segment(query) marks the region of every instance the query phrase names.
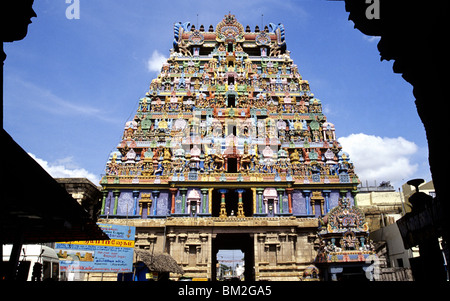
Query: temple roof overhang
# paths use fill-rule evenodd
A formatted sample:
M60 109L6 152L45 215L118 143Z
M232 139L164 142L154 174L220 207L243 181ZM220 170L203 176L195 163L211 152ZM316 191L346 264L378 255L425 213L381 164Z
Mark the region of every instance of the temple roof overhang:
M5 153L14 154L15 160L2 160L1 170L4 175L2 178L0 222L0 240L3 244L16 243L16 242L26 244L61 241L110 239L97 225L94 220L90 219L88 214L78 202L31 157L16 143L6 131L2 130L1 134L2 152L2 157L6 159Z

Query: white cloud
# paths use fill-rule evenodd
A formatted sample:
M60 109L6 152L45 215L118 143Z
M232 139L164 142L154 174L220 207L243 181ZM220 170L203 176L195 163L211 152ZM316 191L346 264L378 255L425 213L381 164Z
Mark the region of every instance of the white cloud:
M363 39L367 41L372 43L373 42L379 42L381 38L380 36L369 36L363 35Z
M98 185L101 179L98 176L91 173L84 168L80 168L73 162L73 158L69 157L62 159L58 160L57 163L53 164L49 163L49 162L42 159L38 158L32 153L28 153L45 171L55 178L86 178L90 180L93 184Z
M109 122L117 122L117 120L108 116L104 110L79 101L72 101L61 97L52 92L51 90L37 85L32 82L24 80L15 76L10 76L6 79L17 86L14 89L18 91L26 91L26 95L31 95L34 97L24 97L27 100L32 102L29 103L40 108L40 109L59 116L63 115L74 116L72 117L85 116Z
M160 72L163 64L164 63L166 62L168 58L167 58L156 50L154 50L150 58L148 59L147 64L148 71L153 72Z
M361 133L357 134L352 134L346 137L342 137L338 139L342 146L344 151L348 153L355 166L355 170L362 182L367 181L372 182L390 181L395 186L400 185L410 178L418 170L419 164L411 162L411 158L418 150L418 146L413 142L407 140L402 137L392 138L369 135Z

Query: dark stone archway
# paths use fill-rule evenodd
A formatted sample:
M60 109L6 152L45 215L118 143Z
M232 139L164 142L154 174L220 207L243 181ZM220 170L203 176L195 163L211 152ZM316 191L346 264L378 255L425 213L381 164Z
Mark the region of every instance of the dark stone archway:
M444 136L448 128L448 73L444 66L449 66L449 48L447 38L448 34L450 3L446 1L435 0L425 1L402 1L380 0L368 1L356 0L345 0L345 10L350 13L349 20L353 21L356 29L367 35L381 37L377 47L380 52L381 60L394 60L393 71L402 74L403 78L413 86L413 93L418 114L424 126L429 150L429 164L436 196L431 205L439 213L433 221L433 228L437 236L442 236L444 243L444 250L448 262L450 258L448 249L450 221L448 217L450 210L448 199L445 193L448 164L445 163L445 146ZM430 261L428 273L435 280L445 280L439 278L441 266ZM370 16L374 9L378 10L376 14Z

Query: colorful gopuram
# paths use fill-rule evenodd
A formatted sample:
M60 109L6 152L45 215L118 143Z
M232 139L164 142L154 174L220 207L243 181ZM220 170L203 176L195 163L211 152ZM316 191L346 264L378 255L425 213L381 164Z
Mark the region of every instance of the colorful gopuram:
M319 221L343 200L350 206L354 206L354 196L359 182L348 154L344 152L336 138L334 125L323 115L321 102L311 91L309 82L303 79L286 48L284 25L270 23L264 28L251 30L238 22L234 15L228 14L214 29L212 25L206 30L202 24L198 29L188 23L175 23L173 47L157 78L152 80L149 89L141 99L135 117L126 123L122 139L106 164L106 172L101 181L103 192L101 217L109 222L124 223L136 226L136 246L154 252L170 254L184 270L187 277L216 279L217 251L227 249L241 249L245 255L245 280L299 280L314 269L318 249L321 243ZM170 275L175 279L181 275Z

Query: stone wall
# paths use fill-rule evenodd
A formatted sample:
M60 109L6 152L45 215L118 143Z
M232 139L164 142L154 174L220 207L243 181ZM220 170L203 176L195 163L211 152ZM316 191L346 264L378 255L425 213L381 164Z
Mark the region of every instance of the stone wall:
M206 278L210 280L213 276L213 266L216 262L214 257L215 243L215 239L218 234L227 235L231 238L235 235L248 235L249 239L241 243L251 245L253 249L246 251L246 256L254 256L250 261L254 264L254 271L253 276L255 280L299 280L304 269L314 261L316 254L314 244L316 239L315 230L318 225L317 219L287 217L261 218L242 218L230 217L225 219L217 218L176 218L137 220L110 219L101 221L106 223L121 224L127 224L136 227L136 247L156 253L166 252L170 254L185 271L184 277ZM172 278L177 279L180 275L171 274Z

